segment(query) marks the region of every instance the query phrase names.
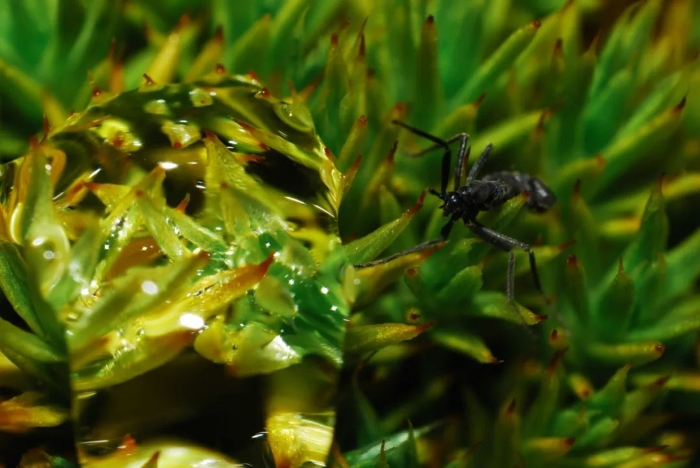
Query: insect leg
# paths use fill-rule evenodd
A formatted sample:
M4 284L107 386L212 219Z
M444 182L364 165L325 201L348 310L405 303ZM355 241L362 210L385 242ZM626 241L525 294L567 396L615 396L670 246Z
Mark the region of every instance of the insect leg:
M355 264L354 267L358 269L376 266L387 263L395 259L415 252L419 252L434 247L445 241L441 238L429 241L424 242L408 249L399 252L391 255L387 257L365 263Z
M446 141L428 133L397 120L392 120L392 123L398 125L415 134L433 142L436 144L433 148L442 147L444 150L441 167L441 193L443 196L446 194L449 177L449 174L451 162L451 150L449 145L452 141Z
M358 264L354 264L355 268L366 268L387 263L395 259L415 252L419 252L438 245L447 240L450 232L455 223L459 218L459 216L453 215L441 230L441 234L440 238L424 242L408 249L401 251L390 256L369 262Z
M476 179L493 147L493 146L490 142L483 151L475 163L472 167L468 175L466 182L468 183Z
M534 262L534 256L529 245L509 237L473 221L467 225L470 230L486 241L499 248L508 252L509 256L507 270L506 293L508 302L516 313L522 320L522 324L534 345L536 338L535 334L526 324L525 319L514 297L515 257L514 249L517 248L524 250L530 255L531 261L531 267L535 268L532 270L538 290L544 295L539 284L539 279Z
M464 177L464 172L468 164L471 148L466 145L469 139L469 135L465 133L461 133L452 136L444 141L449 145L450 145L456 141L460 141L460 146L458 151L458 155L454 178L454 190L457 190L462 184L462 180ZM443 146L440 144L435 144L416 153L411 153L410 157L418 157Z
M468 164L470 153L471 148L467 147L468 135L463 133L457 136L460 140L460 146L458 151L457 160L454 177L454 186L453 190L457 191L462 184L462 181L465 169Z
M467 225L469 229L484 240L503 250L511 253L511 257L514 265L514 258L513 249L517 248L524 251L528 254L531 272L535 286L538 291L545 299L549 304L549 301L542 288L539 277L534 253L529 245L505 235L476 222L472 222ZM508 281L514 281L511 277ZM509 264L509 275L511 274Z

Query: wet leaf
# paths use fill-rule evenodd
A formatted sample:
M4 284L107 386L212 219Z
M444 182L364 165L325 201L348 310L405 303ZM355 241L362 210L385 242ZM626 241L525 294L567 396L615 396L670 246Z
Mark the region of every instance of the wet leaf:
M447 348L464 354L474 359L478 362L492 364L502 362L493 355L488 347L479 336L461 331L441 329L435 329L430 334L431 338Z
M34 392L26 392L18 396L0 402L0 430L13 433L23 433L36 428L58 426L69 420L69 413L67 408L47 403L44 395Z
M375 351L383 347L413 339L432 327L432 324L418 325L411 325L396 323L387 323L375 325L360 325L352 326L347 329L344 347L344 352L350 354L365 353Z

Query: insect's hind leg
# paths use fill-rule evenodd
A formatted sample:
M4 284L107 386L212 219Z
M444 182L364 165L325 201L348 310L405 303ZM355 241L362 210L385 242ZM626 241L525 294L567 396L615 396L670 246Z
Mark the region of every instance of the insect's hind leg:
M512 238L476 222L472 222L467 225L470 230L484 240L490 243L496 247L509 253L507 276L506 291L507 298L509 302L515 309L519 316L524 320L523 316L515 301L514 284L514 278L515 256L514 249L519 249L526 252L529 257L531 272L535 286L548 304L549 300L541 286L534 253L529 245L516 239Z

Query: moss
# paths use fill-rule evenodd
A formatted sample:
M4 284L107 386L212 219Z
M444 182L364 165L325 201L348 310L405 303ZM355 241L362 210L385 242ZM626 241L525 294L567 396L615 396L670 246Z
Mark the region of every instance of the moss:
M23 373L10 370L9 396L41 389L45 398L35 405L36 416L66 405L66 349L56 314L74 295L66 264L47 262L44 252L81 253L81 268L91 268L98 241L95 218L64 212L67 204L52 200L46 184L57 171L42 171L42 161L57 166L55 149L74 155L76 145L93 161L99 154L94 143L63 137L70 109L83 109L92 100L92 107L81 117L124 101L126 109L136 106L139 88L187 89L210 72L250 73L258 98L269 99L276 116L249 119L254 106L245 100L231 100L244 149L217 147L230 110L196 122L220 137L204 136L207 150L270 156L257 143L292 156L315 172L332 194L325 199L338 224L312 214L314 228L291 250L316 273L295 279L319 281L320 274L349 315L342 351L342 326L329 334L322 314L292 323L298 338L290 338L284 321L289 310L326 304L300 285L290 302L279 282L294 273L273 269L271 279L241 287L242 297L228 314L211 315L207 335L268 343L265 333L284 336L297 355L324 356L335 371L299 375L266 367L275 409L286 406L284 395L323 390L324 375L341 380L330 413L268 419L269 441L278 466L324 459L328 447L299 434L332 425L332 410L338 410L331 462L338 466L690 466L696 445L699 232L694 220L700 177L698 175L700 100L695 92L700 11L691 0L655 1L619 6L598 2L470 2L457 10L451 2L70 2L46 9L42 2L0 5L0 152L5 160L28 155L2 167L2 289L11 308L3 308L0 349ZM535 291L525 254L516 256L516 297L522 317L505 300L506 257L456 227L448 244L352 274L349 265L392 254L436 237L444 221L436 197L420 197L426 187L439 187L440 165L438 152L411 159L421 140L390 123L399 118L443 138L466 130L475 154L491 142L495 145L485 171L518 170L541 177L555 191L558 205L541 216L523 211L524 197L484 215L481 221L533 245L548 302ZM236 233L252 213L276 213L281 220L298 224L301 214L285 202L256 193L252 186L223 198L224 204L192 200L189 213L177 207L187 190L147 184L148 200L135 201L136 228L158 234L153 243L164 255L133 258L171 282L200 267L177 262L179 254L201 248L213 255L207 275L225 275L264 262L267 250L244 263L223 254L233 240L219 239L215 225ZM134 114L90 126L71 119L90 140L129 143L124 136L136 134L155 119L140 121ZM108 207L128 193L107 185L87 185L93 197ZM189 145L188 135L206 135L180 127L166 127L164 142L144 145ZM163 158L155 153L141 159L138 177L127 174L122 182L130 190ZM120 438L121 450L141 450L145 463L158 446ZM317 164L302 156L305 144L294 133L313 135ZM244 336L230 326L231 313L257 325ZM47 140L28 148L26 142L48 116ZM41 445L47 431L39 425L18 449ZM129 281L96 281L97 290L128 291ZM271 230L272 243L287 248L293 244L284 230ZM210 360L218 352L215 340L193 348ZM266 186L288 191L283 179L259 173ZM95 324L83 328L87 337L115 327L113 313L98 333ZM16 414L16 398L0 402L0 414ZM155 383L133 386L128 395L146 395ZM159 305L134 302L136 317ZM240 159L237 164L253 174L256 161ZM29 242L43 232L52 247ZM71 446L48 449L70 459ZM260 223L249 239L259 249ZM197 203L204 203L208 217L197 215ZM253 401L248 393L237 394L242 402Z

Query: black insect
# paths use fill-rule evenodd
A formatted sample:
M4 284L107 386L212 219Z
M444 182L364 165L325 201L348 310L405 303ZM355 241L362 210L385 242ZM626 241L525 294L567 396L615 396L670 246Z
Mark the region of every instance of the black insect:
M541 213L552 207L556 201L555 195L542 181L535 177L517 172L498 172L477 178L492 148L492 144L487 145L462 184L463 175L469 159L468 134L462 133L444 140L399 121L395 120L391 122L436 144L415 155L420 155L438 148L443 148L441 188L440 193L431 188L429 192L442 200L443 215L450 218L441 230L440 238L426 242L388 257L372 262L356 265L361 268L381 264L410 253L420 251L446 241L455 223L460 220L475 234L496 247L509 253L506 294L510 303L514 305L514 272L515 260L514 249L521 249L529 255L530 267L536 288L546 298L541 286L534 253L529 245L484 226L476 218L479 212L494 209L513 197L525 192L530 193L525 206L530 210ZM460 141L452 191L447 191L452 153L449 144Z

